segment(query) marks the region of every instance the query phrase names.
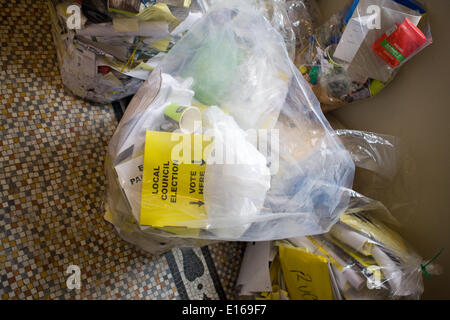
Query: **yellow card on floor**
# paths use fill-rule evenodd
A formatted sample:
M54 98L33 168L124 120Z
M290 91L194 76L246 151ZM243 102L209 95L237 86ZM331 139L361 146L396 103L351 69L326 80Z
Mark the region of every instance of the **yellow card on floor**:
M297 248L281 246L279 248L279 256L282 270L288 291L290 299L295 300L333 300L331 282L329 273L328 260L325 258L316 254L312 254L301 248Z
M193 221L205 220L207 216L204 203L203 194L206 163L212 140L202 135L186 134L165 132L147 131L146 134L140 218L140 224L156 227L184 226L188 227L194 225ZM197 224L195 227L202 227Z

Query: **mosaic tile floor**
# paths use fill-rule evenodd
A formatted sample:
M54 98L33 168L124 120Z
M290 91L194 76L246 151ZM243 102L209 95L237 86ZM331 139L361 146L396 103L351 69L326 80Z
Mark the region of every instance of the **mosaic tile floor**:
M111 225L103 219L103 197L105 180L103 166L107 144L117 124L113 109L109 106L92 105L68 95L63 89L57 65L55 49L52 42L48 15L45 1L29 0L16 1L0 0L0 299L231 299L243 251L242 245L226 243L195 249L175 249L159 258L154 258L120 239ZM80 266L81 288L70 290L66 285L68 265Z

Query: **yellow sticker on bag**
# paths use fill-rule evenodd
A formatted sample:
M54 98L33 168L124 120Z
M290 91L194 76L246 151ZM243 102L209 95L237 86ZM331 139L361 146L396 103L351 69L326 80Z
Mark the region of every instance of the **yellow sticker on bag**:
M148 226L161 227L179 226L184 227L203 227L189 222L206 220L207 216L203 197L205 172L207 157L211 140L202 135L147 131L146 133L141 204L140 219L140 224Z
M301 248L296 248L279 246L279 254L281 267L288 291L290 299L295 300L329 300L333 299L331 283L329 272L328 261L326 258L315 254L312 254Z

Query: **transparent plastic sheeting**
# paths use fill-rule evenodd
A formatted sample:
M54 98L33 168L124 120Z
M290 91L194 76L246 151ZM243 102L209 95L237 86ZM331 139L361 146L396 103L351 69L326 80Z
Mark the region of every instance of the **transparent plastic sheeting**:
M405 0L354 0L342 11L335 14L322 26L316 29L314 36L310 38L310 44L308 48L297 53L296 63L312 87L324 110L330 110L344 104L371 97L379 93L394 77L397 71L408 61L418 53L432 43L432 37L427 12L424 6L415 1Z
M351 155L353 160L358 168L362 168L376 173L388 179L394 177L398 170L399 146L401 143L397 137L369 132L353 130L339 129L335 131L335 132L348 151Z
M291 59L294 59L296 46L296 32L294 32L294 27L290 19L290 13L292 17L293 8L288 12L289 7L286 0L246 0L246 5L257 11L265 17L283 38L288 52ZM220 7L230 7L230 4L223 0L199 0L198 3L204 13L208 12L212 9ZM231 0L232 3L235 0Z
M182 242L185 246L193 239L259 241L322 233L328 231L348 205L349 199L348 189L352 186L354 167L350 154L346 151L320 110L320 105L306 82L290 60L282 37L260 13L241 1L227 1L211 8L170 51L133 98L110 143L106 165L108 179L107 216L127 239L136 243L147 237L156 239L187 238ZM157 195L159 186L156 167L151 168L167 151L163 139L168 133L189 132L188 119L201 113L201 126L194 129L196 134L211 137L211 153L205 154L198 167L191 167L204 177L203 191L193 201L189 196L183 197L181 176L176 195L170 193L168 198L176 200L176 206L155 197L151 192L153 184ZM141 170L142 183L129 185L130 177L125 175L128 162ZM192 114L174 122L173 105L183 106L180 111ZM262 147L259 134L257 145L251 136L259 130L269 133ZM221 151L224 159L231 158L233 163L216 161ZM187 201L199 207L181 205ZM174 162L167 159L173 172ZM161 240L166 246L169 240Z
M410 155L409 148L397 137L369 132L365 132L352 130L343 130L337 129L336 133L350 154L357 168L353 185L354 190L372 199L376 199L384 204L394 217L404 226L413 223L418 204L416 196L420 190L420 186L417 177L417 168L414 160Z
M296 52L301 52L309 46L310 40L314 34L314 29L318 26L321 16L319 8L315 0L282 0L285 4L288 16L295 34L296 40Z
M300 52L308 47L311 39L314 34L314 30L318 25L321 17L319 8L315 0L247 0L246 4L259 11L282 36L285 42L288 53L292 60L294 60L297 52ZM219 6L223 3L227 5L224 0L197 0L203 12L207 12L212 8Z

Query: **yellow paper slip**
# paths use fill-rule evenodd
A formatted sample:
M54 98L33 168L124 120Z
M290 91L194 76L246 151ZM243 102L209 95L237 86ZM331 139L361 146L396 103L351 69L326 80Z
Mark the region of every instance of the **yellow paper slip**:
M163 132L147 131L146 135L143 178L140 218L141 225L147 225L155 227L184 226L189 227L189 222L207 219L203 196L204 181L207 157L211 145L211 140L204 136L187 134ZM197 223L196 227L201 227Z
M281 267L280 262L279 255L277 255L270 265L270 276L272 288L271 292L261 292L261 298L257 298L257 300L289 300L288 292L282 289L282 284L283 278L282 280Z
M171 25L171 30L175 28L181 21L173 15L167 5L162 3L158 3L154 5L147 8L136 15L137 18L144 21L167 21Z
M134 18L114 18L113 21L113 27L115 32L138 32L139 30L139 20Z
M105 75L103 75L103 78L108 81L119 87L123 86L122 82L111 72L110 72Z
M364 234L372 238L381 243L390 249L395 251L398 253L407 253L407 248L404 242L402 237L397 233L386 226L386 225L374 218L357 214L345 213L340 216L340 221L349 226L355 230Z
M295 300L329 300L333 299L331 283L328 264L328 260L321 256L310 253L300 248L294 248L279 246L279 252L281 267L288 291L290 299Z
M151 46L157 50L161 51L162 52L167 51L171 39L169 38L165 39L164 39L148 43Z
M172 14L169 8L166 4L162 3L157 3L153 5L136 14L128 11L112 8L107 9L112 12L120 13L123 17L136 18L142 21L166 21L171 25L171 29L174 29L180 22L180 20ZM130 26L128 24L127 28Z

